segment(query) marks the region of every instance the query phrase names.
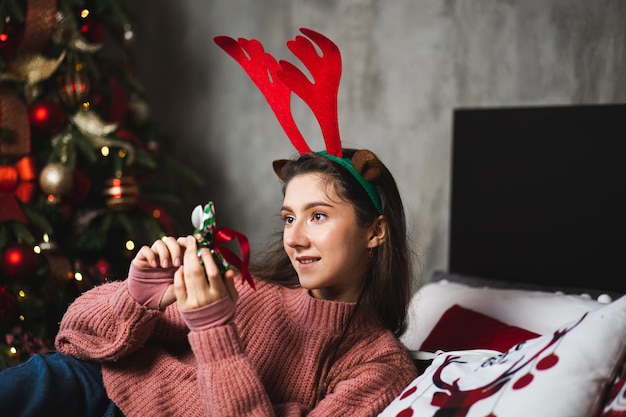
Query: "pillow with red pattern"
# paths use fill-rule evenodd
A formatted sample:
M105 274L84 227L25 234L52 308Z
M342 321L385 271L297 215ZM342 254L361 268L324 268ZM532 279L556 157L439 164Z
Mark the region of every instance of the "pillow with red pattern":
M573 320L586 312L604 305L603 303L584 296L549 292L481 287L473 287L453 282L439 281L423 285L412 297L408 313L408 328L400 339L410 351L419 351L424 341L446 310L456 304L476 312L483 314L512 326L516 326L541 335L551 333L563 323Z
M417 378L381 413L380 417L427 417L431 416L484 417L488 416L517 417L540 416L594 416L602 411L607 391L622 363L626 349L626 295L615 301L583 314L578 318L562 325L552 332L516 345L504 353L481 349L446 351L439 353L428 368Z
M434 352L438 350L448 351L470 349L488 349L503 352L524 341L540 336L540 335L517 326L511 326L501 321L462 306L455 304L442 315L422 344L419 350Z
M610 387L607 400L599 417L626 417L626 356L622 361L621 366L613 382Z

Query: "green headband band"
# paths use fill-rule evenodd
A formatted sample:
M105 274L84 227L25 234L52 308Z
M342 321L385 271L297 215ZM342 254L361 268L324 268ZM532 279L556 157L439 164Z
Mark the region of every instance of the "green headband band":
M352 175L360 184L367 193L371 200L378 213L378 214L382 214L382 206L379 194L373 184L369 183L353 166L350 159L346 158L342 158L329 154L325 151L316 152L316 153L336 162L349 171Z

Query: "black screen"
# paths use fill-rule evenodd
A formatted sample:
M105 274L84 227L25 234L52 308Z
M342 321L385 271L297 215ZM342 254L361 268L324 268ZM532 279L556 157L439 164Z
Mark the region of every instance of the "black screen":
M450 272L508 281L587 288L595 288L626 292L626 104L540 107L460 109L453 112L453 134L449 268Z

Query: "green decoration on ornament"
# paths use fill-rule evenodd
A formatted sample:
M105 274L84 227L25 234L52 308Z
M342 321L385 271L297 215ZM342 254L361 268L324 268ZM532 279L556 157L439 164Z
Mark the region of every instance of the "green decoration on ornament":
M191 219L193 225L195 229L194 234L199 244L198 247L198 257L200 258L202 248L207 248L212 255L221 273L224 274L229 268L229 264L224 258L222 254L214 247L215 241L215 234L217 230L215 215L215 208L213 202L209 202L203 207L200 205L196 206L192 212ZM202 259L200 264L203 264Z

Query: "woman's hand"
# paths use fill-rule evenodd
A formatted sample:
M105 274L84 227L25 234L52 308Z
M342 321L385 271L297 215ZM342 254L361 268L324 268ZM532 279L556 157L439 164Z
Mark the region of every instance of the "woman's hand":
M173 285L173 270L172 275L155 277L151 273L140 272L140 270L163 268L167 268L180 267L182 263L182 255L184 248L182 248L174 237L167 237L153 242L152 247L144 246L140 249L131 263L132 265L128 278L128 289L131 296L139 303L152 309L158 309L162 310L169 305L176 301Z
M176 272L174 276L174 290L178 307L182 311L194 310L217 301L226 296L230 297L233 302L237 302L238 294L233 281L236 274L230 269L222 276L209 250L204 247L201 252L202 261L204 265L201 264L197 254L197 241L192 235L178 239L178 244L185 248L183 256L183 264Z
M170 236L165 238L155 241L151 247L143 246L132 261L133 265L139 268L160 268L179 267L181 264L183 250L176 239Z

